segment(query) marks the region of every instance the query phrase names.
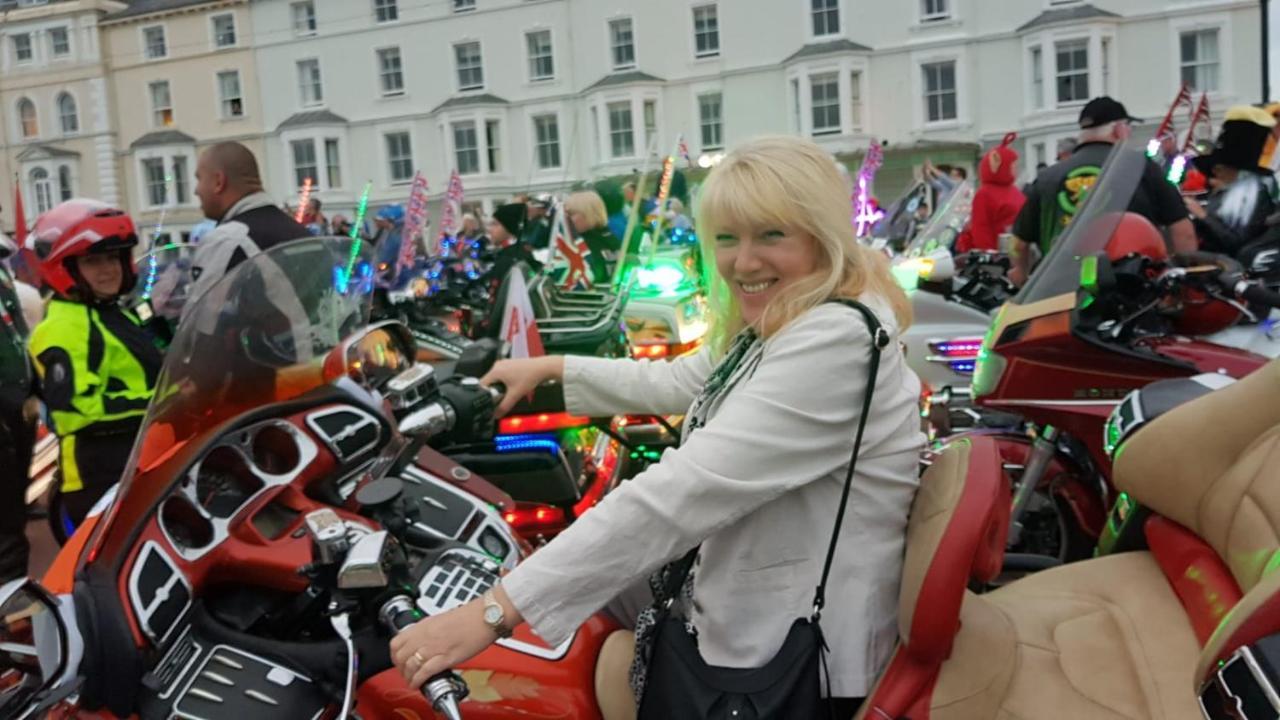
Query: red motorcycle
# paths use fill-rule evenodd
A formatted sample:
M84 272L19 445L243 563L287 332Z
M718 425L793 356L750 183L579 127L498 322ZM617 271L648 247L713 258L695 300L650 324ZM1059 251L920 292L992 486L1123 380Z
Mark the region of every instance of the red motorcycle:
M971 431L994 437L1015 485L1009 551L1033 567L1090 556L1112 500L1111 467L1104 427L1111 412L1129 392L1159 379L1218 372L1237 379L1265 364L1266 357L1194 338L1235 324L1245 309L1237 297L1268 306L1280 305L1280 297L1246 278L1229 258L1206 255L1169 259L1160 233L1142 216L1126 212L1143 173L1145 157L1134 149L1115 149L1088 200L1023 289L997 315L979 350L970 395L977 412L1019 421L1014 426Z
M429 450L427 441L465 432L481 407L495 403L491 391L468 379L437 380L431 366L416 363L413 336L397 322L369 324L370 258L347 238L311 238L279 246L243 263L186 313L166 357L154 398L119 489L77 530L39 586L19 580L0 590L0 599L32 600L4 618L4 632L27 632L27 642L0 636L0 717L168 718L172 717L301 718L455 718L465 697L468 718L601 717L601 705L626 694L625 672L602 673L603 685L596 686L596 663L618 663L631 647L609 637L617 628L603 616L590 619L567 641L552 648L523 628L458 669L431 679L423 692L409 689L390 665L388 638L423 614L443 612L477 597L530 550L500 517L511 501L472 472Z

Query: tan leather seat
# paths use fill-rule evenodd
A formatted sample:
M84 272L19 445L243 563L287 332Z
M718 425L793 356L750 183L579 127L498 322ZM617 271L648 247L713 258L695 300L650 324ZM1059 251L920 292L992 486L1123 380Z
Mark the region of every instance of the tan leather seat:
M1131 720L1200 719L1196 695L1198 680L1222 654L1240 618L1280 592L1276 576L1266 576L1280 545L1280 445L1280 361L1276 361L1233 385L1169 412L1138 432L1118 453L1114 474L1116 486L1164 517L1147 524L1148 539L1173 537L1173 551L1153 541L1152 552L1135 552L1094 559L1035 574L985 595L966 594L952 654L941 667L926 706L930 720L1113 718ZM1203 653L1192 621L1218 623L1242 592L1257 588L1240 602L1242 612L1224 622ZM1221 589L1193 581L1211 576Z

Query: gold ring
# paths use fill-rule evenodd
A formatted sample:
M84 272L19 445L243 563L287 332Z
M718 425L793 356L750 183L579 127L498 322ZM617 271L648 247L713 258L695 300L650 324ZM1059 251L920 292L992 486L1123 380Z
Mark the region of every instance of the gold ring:
M418 666L425 664L425 661L420 654L420 651L415 651L410 659L417 661Z

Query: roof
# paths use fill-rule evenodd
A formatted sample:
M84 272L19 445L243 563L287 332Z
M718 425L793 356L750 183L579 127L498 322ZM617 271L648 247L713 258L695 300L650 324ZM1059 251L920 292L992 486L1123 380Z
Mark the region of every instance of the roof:
M195 143L195 138L176 130L159 130L141 136L130 145L131 148L168 145L189 145Z
M30 146L17 155L17 160L24 161L35 159L54 158L76 158L80 157L80 153L73 151L48 145L39 144Z
M45 2L40 5L33 5L19 6L19 0L0 0L0 10L6 10L25 9L62 2L68 2L71 0L45 0Z
M593 84L587 87L583 92L587 92L605 87L620 85L639 82L663 82L662 79L647 73L637 70L631 70L618 73L613 73L605 76Z
M477 105L507 105L508 101L497 96L487 93L481 93L479 94L460 95L451 98L434 108L430 113L435 113L443 110L461 107Z
M808 57L843 52L868 52L873 49L845 38L806 45L782 61L786 63Z
M107 15L103 18L104 22L123 19L150 14L174 10L205 4L212 4L218 0L123 0L129 7Z
M329 124L346 124L348 120L328 110L315 110L297 113L284 120L277 128L277 130L299 126Z
M1087 3L1067 7L1047 10L1018 28L1019 32L1057 23L1072 22L1096 18L1111 18L1120 17L1118 14L1098 8Z

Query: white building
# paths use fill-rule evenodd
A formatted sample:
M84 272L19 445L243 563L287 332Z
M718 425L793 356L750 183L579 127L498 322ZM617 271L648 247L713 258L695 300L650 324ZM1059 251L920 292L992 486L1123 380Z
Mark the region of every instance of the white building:
M310 175L329 206L351 207L367 180L372 182L372 203L403 200L415 169L426 172L434 194L443 190L452 167L461 170L469 198L496 202L520 191L559 188L577 180L627 172L645 165L646 148L669 153L682 132L694 157L763 133L795 133L813 137L835 153L859 152L873 138L887 140L900 176L923 157L952 147L971 164L979 148L1016 129L1024 140L1024 166L1053 160L1055 141L1074 134L1079 109L1088 98L1108 93L1126 103L1131 112L1158 124L1184 77L1208 95L1218 114L1230 104L1257 100L1261 61L1257 2L1242 0L651 0L640 4L614 0L262 0L252 4L270 183L282 195Z

